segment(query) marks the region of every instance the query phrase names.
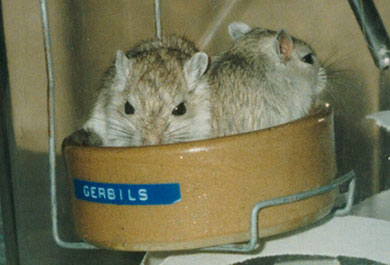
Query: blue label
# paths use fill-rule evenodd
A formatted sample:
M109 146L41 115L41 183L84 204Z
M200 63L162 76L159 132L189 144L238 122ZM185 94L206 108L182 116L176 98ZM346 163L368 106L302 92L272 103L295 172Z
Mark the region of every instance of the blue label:
M179 183L146 184L119 184L96 182L74 179L75 196L79 199L82 200L99 203L119 205L165 205L177 203L181 200L180 186Z

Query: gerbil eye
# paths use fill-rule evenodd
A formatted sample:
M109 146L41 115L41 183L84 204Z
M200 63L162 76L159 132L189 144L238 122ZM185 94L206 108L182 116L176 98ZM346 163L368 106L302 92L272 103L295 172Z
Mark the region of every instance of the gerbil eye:
M174 108L172 112L173 115L178 116L184 115L186 112L186 107L183 101L182 103L181 103Z
M313 54L311 53L310 53L306 55L302 58L302 61L309 64L313 64L314 62Z
M134 114L135 110L133 106L127 101L125 104L125 113L131 115L129 114Z

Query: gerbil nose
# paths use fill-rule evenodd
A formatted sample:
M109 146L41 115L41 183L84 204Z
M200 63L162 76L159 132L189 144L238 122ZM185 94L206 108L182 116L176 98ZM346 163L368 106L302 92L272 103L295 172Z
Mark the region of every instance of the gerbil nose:
M142 140L142 144L145 145L156 145L161 144L161 137L158 135L149 135L145 136Z

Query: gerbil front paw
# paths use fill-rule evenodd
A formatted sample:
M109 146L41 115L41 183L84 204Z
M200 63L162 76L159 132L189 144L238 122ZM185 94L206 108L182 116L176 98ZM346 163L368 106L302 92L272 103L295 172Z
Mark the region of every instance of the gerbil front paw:
M62 144L62 148L68 145L89 146L101 146L103 143L101 137L93 131L91 130L80 129L69 136L69 137L65 138Z

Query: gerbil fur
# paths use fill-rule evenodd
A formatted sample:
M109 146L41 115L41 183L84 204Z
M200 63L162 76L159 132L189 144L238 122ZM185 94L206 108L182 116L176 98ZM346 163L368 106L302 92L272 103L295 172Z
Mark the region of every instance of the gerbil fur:
M215 136L221 136L252 131L279 125L305 116L316 102L319 95L326 86L326 74L315 54L308 44L291 36L284 30L277 32L260 28L252 28L243 23L235 22L229 26L229 33L235 41L230 49L214 57L209 74L209 81L212 88L212 94L211 101L213 117L212 125Z
M161 39L153 39L141 42L125 54L118 49L114 64L109 68L103 80L103 85L90 117L82 127L83 135L94 135L93 143L87 139L78 140L79 143L87 145L118 146L136 146L162 144L201 139L210 137L211 133L210 112L210 91L205 74L208 64L208 56L204 53L199 51L192 42L182 37L171 36Z

